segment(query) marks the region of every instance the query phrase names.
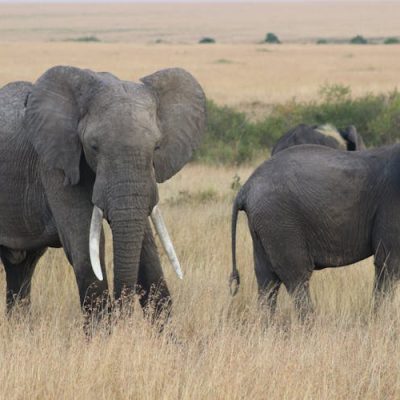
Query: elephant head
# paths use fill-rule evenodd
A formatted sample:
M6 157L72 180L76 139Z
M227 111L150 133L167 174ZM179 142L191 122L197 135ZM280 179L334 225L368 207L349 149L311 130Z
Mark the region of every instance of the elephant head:
M326 146L342 150L352 151L359 150L363 150L366 148L362 138L357 132L356 128L352 125L342 130L337 130L333 125L329 124L318 126L311 126L303 124L300 124L291 129L280 138L273 148L271 154L272 155L287 148L295 145L308 144L314 144Z
M94 206L91 229L101 226L99 218L105 217L110 225L113 237L114 259L114 289L117 299L123 290L134 291L137 280L139 259L146 221L158 200L157 182L163 182L178 172L189 159L198 145L205 129L206 117L204 93L197 81L186 70L175 68L162 70L141 79L141 83L123 81L108 73L98 73L73 67L59 66L50 69L41 76L35 84L27 101L24 122L32 144L46 168L63 170L65 185L79 185L83 165L87 166L96 174L90 198ZM96 253L96 249L92 249L91 256Z
M356 127L352 125L351 125L344 129L340 129L339 132L342 137L346 142L346 146L348 151L366 150L366 147L362 138L360 134L358 134Z

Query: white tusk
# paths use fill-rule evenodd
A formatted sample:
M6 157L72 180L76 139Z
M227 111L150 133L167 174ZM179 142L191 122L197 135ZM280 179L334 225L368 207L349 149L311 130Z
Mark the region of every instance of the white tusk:
M174 269L179 278L183 280L183 273L178 259L171 240L169 235L165 224L160 211L158 207L155 206L150 216L152 221L159 236L161 242Z
M90 259L93 271L96 277L101 281L103 280L103 276L101 266L99 254L100 248L100 240L102 227L103 211L96 206L94 206L92 215L90 228L89 241Z

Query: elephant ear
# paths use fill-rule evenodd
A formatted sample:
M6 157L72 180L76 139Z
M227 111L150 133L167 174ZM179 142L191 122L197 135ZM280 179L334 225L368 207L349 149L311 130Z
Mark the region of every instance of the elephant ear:
M154 163L157 182L164 182L180 170L189 160L198 146L205 131L206 123L206 98L201 86L191 74L180 68L163 69L140 80L153 91L158 101L157 113L159 126L162 136L159 147L154 151Z
M43 74L35 84L27 101L24 120L24 126L29 135L29 139L39 156L46 166L63 170L65 177L64 184L76 185L80 178L79 167L82 149L78 131L78 123L87 110L87 101L90 83L94 78L93 72L71 67L58 66L50 69Z
M340 132L343 138L346 140L347 144L347 150L352 151L360 150L364 150L367 148L366 147L362 138L358 133L355 127L356 126L350 125L344 130Z

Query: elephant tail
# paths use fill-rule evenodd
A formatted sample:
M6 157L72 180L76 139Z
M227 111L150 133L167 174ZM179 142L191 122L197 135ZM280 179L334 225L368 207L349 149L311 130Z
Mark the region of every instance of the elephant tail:
M236 236L237 220L239 211L244 210L243 188L239 192L235 199L233 206L232 212L231 229L232 251L232 270L229 281L230 291L231 295L235 296L238 291L240 284L240 276L237 268L236 255Z

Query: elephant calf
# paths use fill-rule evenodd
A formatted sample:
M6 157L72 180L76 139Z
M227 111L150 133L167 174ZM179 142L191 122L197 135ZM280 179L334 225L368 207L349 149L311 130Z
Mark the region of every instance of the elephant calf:
M351 125L345 129L341 130L337 130L334 126L327 124L319 126L311 126L303 124L300 124L291 129L280 138L272 149L271 156L285 149L295 145L308 144L315 144L322 145L337 149L350 151L365 150L365 145L361 136L357 131L355 127Z
M236 264L236 225L239 209L246 212L253 244L254 264L260 297L274 312L278 290L282 282L293 297L301 318L312 309L309 291L309 281L313 271L331 267L348 265L374 255L376 275L374 293L377 306L381 297L400 276L400 144L358 152L344 152L324 146L310 145L294 146L275 156L258 167L240 190L233 205L232 222L232 255L233 269L230 282L239 285L239 276Z

